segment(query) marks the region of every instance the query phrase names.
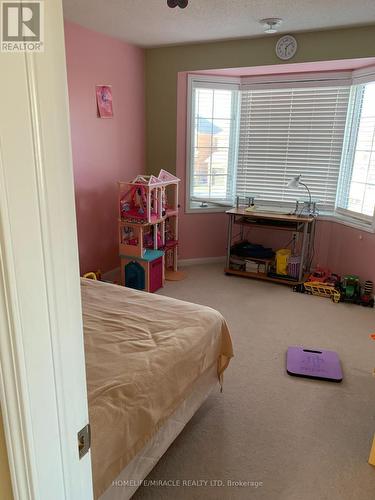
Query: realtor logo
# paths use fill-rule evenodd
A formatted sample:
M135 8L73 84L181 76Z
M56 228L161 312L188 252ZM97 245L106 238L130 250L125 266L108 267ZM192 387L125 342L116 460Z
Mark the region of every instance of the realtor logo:
M15 1L3 1L1 4L1 51L6 52L40 52L44 50L44 5L42 1L29 1L25 2Z

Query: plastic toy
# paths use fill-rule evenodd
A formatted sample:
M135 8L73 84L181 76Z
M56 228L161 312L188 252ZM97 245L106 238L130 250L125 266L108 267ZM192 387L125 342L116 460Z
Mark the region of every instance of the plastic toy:
M330 274L329 270L318 267L313 272L308 278L307 281L310 282L318 282L322 283L326 282L327 279Z
M341 282L340 276L334 273L331 273L326 279L325 284L328 285L338 288L340 285L340 280Z
M130 256L121 255L121 279L124 286L150 292L154 292L163 286L164 277L163 272L163 268L164 252L156 250L146 250L143 257L134 258Z
M373 282L369 280L367 280L364 285L364 291L360 298L360 303L362 306L369 307L374 307L373 286Z
M306 293L318 296L324 297L331 298L333 302L337 303L340 301L341 295L339 291L334 286L317 281L313 282L306 282L303 286L306 292ZM301 291L303 290L298 290Z
M349 302L358 303L360 300L360 280L358 276L354 275L347 275L343 277L340 288L341 296L340 300Z
M178 207L178 185L181 180L164 170L161 170L158 177L154 176L139 175L130 182L119 182L119 203L120 219L123 221L139 223L147 223L151 224L156 222L176 211ZM173 199L173 204L169 207L168 203L167 190Z

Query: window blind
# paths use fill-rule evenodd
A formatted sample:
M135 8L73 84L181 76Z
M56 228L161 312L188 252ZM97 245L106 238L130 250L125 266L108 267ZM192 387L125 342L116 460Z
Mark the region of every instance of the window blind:
M241 92L241 108L237 178L237 194L243 196L254 194L258 200L264 200L270 202L292 202L306 196L302 189L290 190L285 186L292 177L301 174L303 182L308 185L314 198L318 200L320 208L334 208L335 202L350 91L350 86L339 87L264 89L245 90Z

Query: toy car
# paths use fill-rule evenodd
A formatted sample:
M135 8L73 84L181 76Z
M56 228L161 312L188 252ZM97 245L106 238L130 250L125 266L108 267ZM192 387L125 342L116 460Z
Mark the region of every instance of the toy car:
M318 296L331 298L333 302L338 303L340 300L340 292L333 286L318 281L314 282L308 282L304 283L304 286L306 293Z
M374 308L374 299L371 295L365 294L363 294L360 299L360 303L362 306Z
M328 275L326 279L325 284L330 285L328 286L339 287L340 285L340 276L334 273L332 273Z
M330 271L318 267L312 274L308 277L307 282L317 282L324 283L330 274Z
M363 289L363 293L360 298L360 303L362 306L369 307L374 307L373 286L373 282L369 280L366 280Z
M348 302L356 303L360 303L361 292L360 285L360 280L358 276L354 275L347 275L343 277L340 288L341 298L340 300Z

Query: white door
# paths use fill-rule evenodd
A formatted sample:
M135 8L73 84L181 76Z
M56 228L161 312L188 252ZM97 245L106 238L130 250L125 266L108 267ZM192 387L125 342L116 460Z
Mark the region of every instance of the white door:
M77 433L88 422L81 312L72 166L70 145L63 21L61 0L46 0L45 5L45 50L41 53L0 53L0 333L0 397L15 499L60 500L88 500L92 498L91 459L89 453L79 461Z

